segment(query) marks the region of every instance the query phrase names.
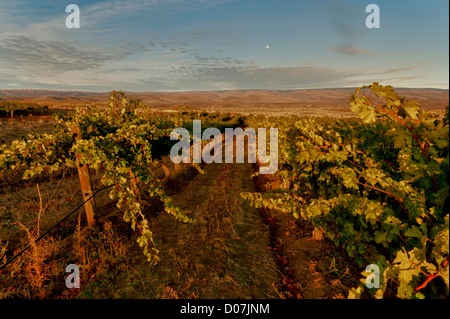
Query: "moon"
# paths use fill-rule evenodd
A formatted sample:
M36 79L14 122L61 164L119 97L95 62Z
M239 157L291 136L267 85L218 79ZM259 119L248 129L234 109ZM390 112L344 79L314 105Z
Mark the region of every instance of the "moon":
M269 49L271 47L268 45L266 45L266 49Z

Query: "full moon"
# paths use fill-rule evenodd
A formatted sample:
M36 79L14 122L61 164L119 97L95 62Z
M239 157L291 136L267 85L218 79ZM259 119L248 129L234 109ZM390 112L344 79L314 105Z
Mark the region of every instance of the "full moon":
M266 45L266 49L269 49L271 47L268 45Z

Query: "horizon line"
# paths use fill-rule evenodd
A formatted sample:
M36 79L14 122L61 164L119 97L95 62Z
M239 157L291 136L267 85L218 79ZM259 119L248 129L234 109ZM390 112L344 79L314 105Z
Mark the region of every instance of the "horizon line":
M324 90L347 89L355 89L362 86L345 86L341 87L308 88L286 89L243 89L203 90L185 90L163 91L143 91L121 90L121 91L126 92L133 93L177 93L200 92L220 92L243 91L286 91L315 90ZM23 91L27 90L38 91L47 91L70 92L85 92L101 94L104 93L109 93L113 91L120 91L119 89L113 89L106 91L98 91L88 90L78 89L80 90L72 89L54 89L32 88L22 88L18 89L6 88L0 88L0 91ZM425 87L396 87L392 85L393 89L409 89L434 90L449 91L449 88Z

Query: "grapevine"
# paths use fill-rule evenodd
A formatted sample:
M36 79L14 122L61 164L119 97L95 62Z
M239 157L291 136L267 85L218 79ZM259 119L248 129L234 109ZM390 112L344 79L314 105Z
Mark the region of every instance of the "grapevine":
M381 272L381 288L370 291L378 298L382 298L386 292L394 290L398 298L422 298L441 294L443 289L448 296L448 223L449 197L448 174L449 163L448 140L449 129L448 121L437 118L420 109L418 103L397 95L391 86L375 84L357 89L351 99L351 109L360 117L361 121L352 120L285 118L249 118L250 124L263 122L279 128L279 159L280 167L276 177L284 180L290 187L262 193L242 193L243 197L247 199L255 206L280 210L310 221L317 227L324 230L326 236L338 246L344 247L348 254L360 265L377 264ZM357 296L356 290L350 293Z
M10 145L3 145L0 149L0 170L23 170L23 178L28 179L46 172L53 173L64 166L76 167L75 154L81 154L81 165L89 165L90 169L98 174L102 174L101 182L105 185L114 185L110 193L111 199L115 200L117 206L123 213L123 219L130 224L132 229L139 232L137 242L150 263L154 264L159 261L158 253L149 224L142 210L143 205L141 192L158 197L164 205L165 212L174 216L177 221L192 222L193 220L181 212L179 208L174 206L170 197L164 192L162 184L153 172L161 157L168 154L170 150L170 131L176 127L185 127L189 129L189 123L195 117L202 117L201 114L182 112L171 115L157 115L149 107L139 100L128 101L123 91L112 91L107 110L96 107L80 108L67 115L55 115L58 122L57 128L53 134L31 134L20 140L13 141ZM203 113L203 118L207 119L206 125L222 128L228 125L239 125L241 118L225 116L217 118L209 118ZM82 139L74 143L70 130L72 125L80 125L82 132ZM139 184L129 183L131 175Z

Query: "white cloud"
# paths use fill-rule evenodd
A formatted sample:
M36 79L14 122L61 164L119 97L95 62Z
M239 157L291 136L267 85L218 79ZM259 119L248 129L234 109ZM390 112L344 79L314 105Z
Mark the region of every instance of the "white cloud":
M336 47L331 48L327 49L330 51L353 56L357 55L364 56L370 56L379 54L379 52L378 51L368 50L349 44L344 44Z
M12 69L19 73L25 73L31 76L40 75L45 75L73 70L80 70L98 67L109 61L123 58L131 53L129 50L113 48L93 48L91 49L79 48L68 43L59 41L40 41L24 36L11 36L0 40L0 63L4 69Z

